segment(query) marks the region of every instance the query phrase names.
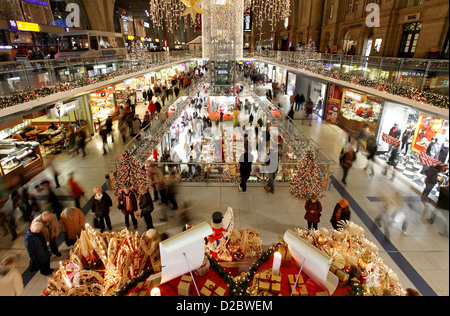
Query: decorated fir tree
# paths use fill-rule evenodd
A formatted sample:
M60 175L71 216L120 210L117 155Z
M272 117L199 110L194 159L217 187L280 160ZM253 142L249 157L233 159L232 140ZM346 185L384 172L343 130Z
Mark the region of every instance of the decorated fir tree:
M305 155L301 160L297 167L297 174L293 178L289 191L293 194L298 198L307 199L313 194L315 194L319 197L323 197L323 175L322 171L318 165L315 155L313 151L307 151Z
M138 193L140 185L148 185L146 170L145 166L139 163L128 150L123 152L122 156L120 158L119 163L115 177L114 190L114 195L119 195L122 190L126 184L130 185L131 189Z

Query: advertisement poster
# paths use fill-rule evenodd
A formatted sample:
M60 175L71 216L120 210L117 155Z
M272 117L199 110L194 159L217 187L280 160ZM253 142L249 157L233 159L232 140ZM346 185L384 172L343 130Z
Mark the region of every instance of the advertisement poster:
M342 91L342 87L332 84L330 84L329 87L327 98L327 103L326 122L334 124L336 124L338 117L340 107L340 103Z
M426 152L428 146L432 140L433 137L436 137L439 147L447 141L448 142L449 133L448 131L449 125L449 121L436 117L432 117L422 113L419 117L416 127L415 133L413 141L411 145L411 150L417 153Z

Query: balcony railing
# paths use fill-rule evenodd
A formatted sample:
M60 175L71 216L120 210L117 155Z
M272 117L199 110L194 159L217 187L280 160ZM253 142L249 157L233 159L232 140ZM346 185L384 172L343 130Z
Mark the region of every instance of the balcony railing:
M443 108L449 108L449 60L432 60L363 56L358 56L312 53L273 51L267 50L249 54L248 57L266 60L332 78L372 88L392 94L402 96L419 102L426 103Z
M167 52L154 52L146 54L144 58L138 59L128 58L124 56L118 57L79 58L48 59L11 62L0 62L0 109L26 102L50 95L55 93L85 86L110 79L119 76L137 72L146 69L181 60L199 57L198 52L192 51L179 51L171 53Z

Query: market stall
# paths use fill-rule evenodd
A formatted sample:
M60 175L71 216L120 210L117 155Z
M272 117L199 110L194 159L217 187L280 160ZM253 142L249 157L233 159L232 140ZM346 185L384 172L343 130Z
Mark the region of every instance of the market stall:
M23 180L28 181L37 174L42 171L44 165L40 150L39 143L37 142L31 142L19 141L12 139L8 139L0 141L0 170L3 181L5 185L6 189L11 189L20 184L20 177L23 177Z

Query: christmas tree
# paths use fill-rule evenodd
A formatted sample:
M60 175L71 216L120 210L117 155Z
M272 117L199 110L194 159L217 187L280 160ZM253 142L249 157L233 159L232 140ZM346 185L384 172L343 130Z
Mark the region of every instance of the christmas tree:
M295 175L291 183L289 191L293 194L298 198L306 199L310 198L312 194L316 194L319 197L323 197L323 173L319 167L313 151L307 151L305 155L301 160L297 168L297 175Z
M130 185L130 188L136 192L138 192L140 185L148 185L147 176L145 166L139 163L127 149L120 158L119 163L115 177L114 189L114 193L116 196L120 194L126 184Z

